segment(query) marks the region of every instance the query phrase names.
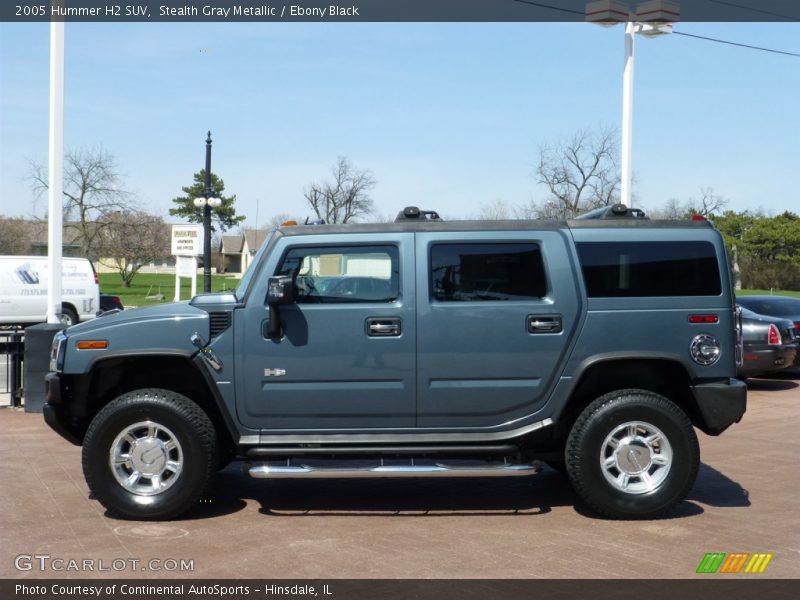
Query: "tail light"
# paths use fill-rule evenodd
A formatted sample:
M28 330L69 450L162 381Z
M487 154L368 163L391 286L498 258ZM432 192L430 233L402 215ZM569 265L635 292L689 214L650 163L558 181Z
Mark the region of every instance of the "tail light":
M777 328L774 324L769 324L768 341L768 345L779 345L781 342L781 338L779 332Z

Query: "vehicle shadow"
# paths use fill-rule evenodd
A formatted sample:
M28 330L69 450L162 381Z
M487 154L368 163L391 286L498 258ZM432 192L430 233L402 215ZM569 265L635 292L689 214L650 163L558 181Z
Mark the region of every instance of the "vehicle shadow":
M738 483L707 464L701 463L696 483L687 499L696 501L710 506L726 508L735 507L748 507L752 504L749 499L749 492Z
M531 477L407 479L254 480L241 470L241 463L235 462L219 474L211 494L182 518L189 520L213 518L241 511L250 500L260 503L259 513L270 517L293 518L313 516L394 517L417 518L473 516L508 516L533 517L550 513L554 507L572 507L577 513L590 518L598 518L575 494L565 476L547 467L538 474ZM701 464L697 482L688 498L664 518L672 519L691 517L704 513L704 509L697 502L720 508L750 506L749 494L742 486L706 464Z
M771 374L769 378L748 378L747 383L748 389L763 391L781 391L794 389L800 387L799 383L793 379L797 374L791 374L784 375L780 372Z

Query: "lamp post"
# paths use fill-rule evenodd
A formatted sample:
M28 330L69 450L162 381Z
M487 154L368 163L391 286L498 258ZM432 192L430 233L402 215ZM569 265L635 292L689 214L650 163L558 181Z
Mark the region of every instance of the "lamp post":
M621 165L620 202L627 206L631 206L632 168L633 87L634 67L634 38L636 33L649 37L655 37L672 32L672 22L679 20L680 13L678 5L664 0L653 0L638 4L634 10L630 10L627 3L616 0L600 0L586 4L585 12L587 21L604 26L612 26L620 22L625 22L625 51L624 56L621 141Z
M204 272L204 293L211 293L211 215L212 209L219 207L222 203L221 199L214 197L211 185L211 148L212 144L211 133L209 130L206 142L205 175L204 189L203 196L194 199L194 205L203 210L203 220L204 242L203 250Z

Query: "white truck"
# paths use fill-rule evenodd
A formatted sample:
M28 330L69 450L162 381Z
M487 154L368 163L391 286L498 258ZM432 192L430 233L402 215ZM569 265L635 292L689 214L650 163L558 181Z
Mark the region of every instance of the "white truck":
M0 256L0 325L29 325L46 321L49 268L47 256ZM68 326L95 318L99 309L99 280L91 262L85 258L73 258L63 257L62 262L62 322Z

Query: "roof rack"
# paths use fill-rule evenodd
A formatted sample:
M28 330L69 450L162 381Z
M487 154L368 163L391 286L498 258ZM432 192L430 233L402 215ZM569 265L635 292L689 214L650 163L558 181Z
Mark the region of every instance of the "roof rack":
M601 207L575 217L575 219L581 220L598 219L649 219L642 209L634 208L629 208L624 204L618 203L611 205Z
M422 210L415 206L408 206L398 213L398 214L394 222L410 220L433 220L438 221L442 220L438 213L436 211Z

